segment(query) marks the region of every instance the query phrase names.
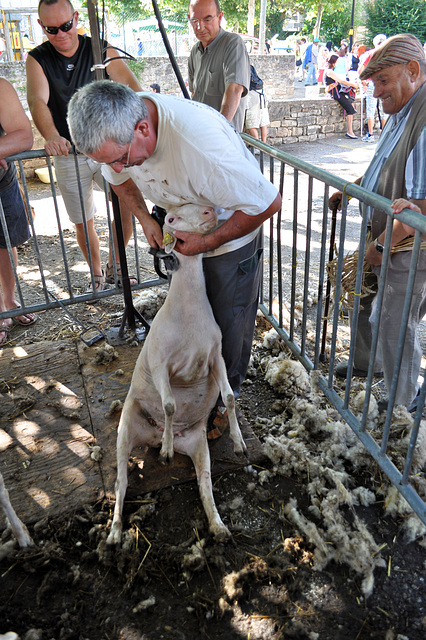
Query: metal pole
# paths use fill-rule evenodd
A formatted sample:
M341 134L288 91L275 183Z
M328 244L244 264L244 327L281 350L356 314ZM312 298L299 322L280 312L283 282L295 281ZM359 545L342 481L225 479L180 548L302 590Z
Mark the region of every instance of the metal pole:
M326 348L327 330L328 318L330 302L331 284L329 276L328 275L327 280L324 313L323 329L321 349L319 356L320 362L325 362L326 360L325 352ZM333 203L332 212L332 216L330 236L329 257L330 262L334 259L334 250L337 216L338 203Z
M156 17L161 35L171 63L177 79L183 94L186 99L190 99L190 97L176 60L169 42L168 37L162 22L161 14L158 7L156 0L152 0L153 9Z
M265 39L266 17L266 4L267 4L266 0L261 0L260 16L259 25L259 54L263 54L265 46Z
M351 24L349 34L349 51L353 50L352 49L353 42L354 28L354 21L355 5L355 1L357 0L353 0L352 5Z

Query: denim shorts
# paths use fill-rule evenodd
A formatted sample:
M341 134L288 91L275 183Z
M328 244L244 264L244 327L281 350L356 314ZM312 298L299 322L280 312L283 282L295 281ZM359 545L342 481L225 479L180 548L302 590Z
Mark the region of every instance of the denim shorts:
M16 247L24 243L30 236L30 231L24 204L21 196L17 179L15 178L10 186L5 190L0 192L0 197L5 217L11 245L12 247ZM7 248L5 233L0 216L0 248Z

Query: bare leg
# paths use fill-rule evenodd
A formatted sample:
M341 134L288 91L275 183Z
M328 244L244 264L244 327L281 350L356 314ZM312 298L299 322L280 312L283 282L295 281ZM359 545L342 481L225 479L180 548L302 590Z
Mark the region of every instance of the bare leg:
M15 296L15 282L13 268L10 262L9 255L7 249L0 249L0 311L4 312L10 309L14 309L19 306ZM16 317L22 325L28 324L32 324L36 318L36 314L28 313ZM13 323L13 319L1 319L0 324L12 327ZM12 250L15 265L17 266L17 250L14 246ZM4 331L0 331L0 344L4 341L6 336Z
M268 130L267 125L265 125L260 127L261 135L261 139L265 144L267 141L267 136Z
M347 133L352 136L354 136L355 135L353 131L353 114L348 114L347 117Z
M102 271L100 253L99 239L94 226L94 218L91 218L87 223L89 242L94 275L102 276ZM76 235L78 244L87 263L88 261L88 253L86 245L86 241L83 222L76 224Z
M257 139L259 139L258 130L257 128L252 128L247 130L248 134Z

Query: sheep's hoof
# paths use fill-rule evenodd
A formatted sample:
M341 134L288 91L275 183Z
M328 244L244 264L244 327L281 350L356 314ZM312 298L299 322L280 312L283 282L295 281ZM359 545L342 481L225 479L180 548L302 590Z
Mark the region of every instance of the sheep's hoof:
M174 457L173 452L173 450L171 454L165 453L161 450L159 455L159 459L162 465L171 465L173 462Z
M210 526L210 531L214 537L216 542L221 543L219 542L224 542L232 538L232 535L227 527L221 522L219 523L215 523Z
M246 445L242 437L236 441L233 441L234 447L234 453L243 455L247 456L248 450Z
M122 524L117 522L112 525L111 531L107 538L107 545L117 545L121 543L122 529Z

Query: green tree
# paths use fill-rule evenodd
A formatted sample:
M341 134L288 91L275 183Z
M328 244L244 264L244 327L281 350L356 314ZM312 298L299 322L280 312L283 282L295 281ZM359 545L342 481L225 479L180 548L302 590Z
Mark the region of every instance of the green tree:
M324 42L331 41L334 46L338 46L344 37L349 41L349 37L351 22L352 6L353 0L342 0L336 4L329 5L322 15L321 25L319 34L320 40ZM307 15L303 29L303 34L312 34L315 28L316 16L312 10ZM362 24L363 4L362 0L356 0L355 8L354 23L355 27Z
M411 33L417 36L423 44L426 40L426 2L417 0L367 0L366 5L366 26L368 34L371 41L377 33L385 33L388 37L400 33Z

